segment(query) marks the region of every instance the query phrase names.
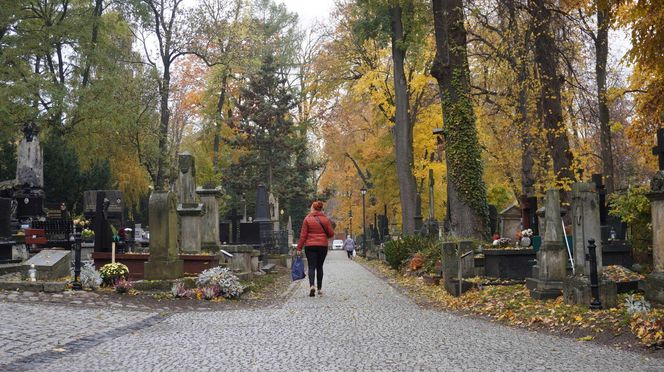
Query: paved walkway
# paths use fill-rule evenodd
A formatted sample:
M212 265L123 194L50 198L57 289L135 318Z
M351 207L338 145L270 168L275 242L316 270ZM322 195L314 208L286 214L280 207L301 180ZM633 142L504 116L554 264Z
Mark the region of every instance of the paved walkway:
M332 252L328 257L323 297L308 298L306 281L298 282L291 298L281 308L208 312L188 312L169 315L120 309L90 309L36 304L0 303L0 370L84 371L103 370L125 371L162 370L190 371L207 370L268 370L272 371L333 370L343 371L388 370L482 370L633 371L664 371L664 361L589 343L582 343L435 311L421 309L358 264L347 260L344 252Z

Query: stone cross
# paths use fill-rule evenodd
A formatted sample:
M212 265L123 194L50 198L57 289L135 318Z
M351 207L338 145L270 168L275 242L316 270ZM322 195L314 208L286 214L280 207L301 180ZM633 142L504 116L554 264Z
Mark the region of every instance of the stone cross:
M602 174L593 174L591 177L592 181L595 185L595 187L599 197L599 203L600 223L602 226L607 225L608 210L606 204L606 187L603 183L603 178ZM597 240L602 240L598 238Z

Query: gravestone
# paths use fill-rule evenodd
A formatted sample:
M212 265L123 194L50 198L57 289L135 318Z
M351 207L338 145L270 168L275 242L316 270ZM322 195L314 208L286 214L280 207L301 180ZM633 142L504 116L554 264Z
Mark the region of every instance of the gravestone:
M0 198L0 240L4 237L8 237L12 235L11 226L12 203L12 199L8 198Z
M542 245L538 254L538 276L534 278L535 288L530 291L531 297L541 300L555 298L562 294L563 280L566 276L567 251L563 241L563 229L560 208L560 200L559 191L555 189L551 189L546 191L545 204L545 215L544 220L545 233Z
M463 277L474 275L474 263L472 251L472 242L468 241L460 242L442 242L443 283L445 290L450 294L457 297L471 288L470 283L463 281ZM463 261L468 263L460 265L460 256ZM458 286L461 281L461 290ZM461 275L459 275L460 271L461 268Z
M167 280L179 278L183 275L184 264L182 260L178 259L179 252L177 238L178 233L177 228L178 224L176 210L176 196L171 192L164 192L154 191L149 199L150 253L148 261L144 263L144 279L149 280Z
M489 218L489 227L491 234L498 232L498 213L497 208L494 204L489 204L488 206Z
M521 231L521 211L516 203L513 203L499 213L500 227L500 235L507 238L514 239L517 233Z
M288 239L287 241L289 251L294 243L294 235L292 221L291 216L289 216L287 226Z
M43 152L37 135L39 131L38 127L33 123L29 123L23 127L24 136L18 146L16 176L16 190L13 196L18 203L17 208L17 219L22 222L27 221L34 220L45 216L44 205L45 196L43 189L44 184L43 173Z
M664 128L660 128L657 132L657 145L653 149L653 154L658 156L659 171L656 173L651 182L651 192L647 194L651 204L652 225L653 237L653 270L644 281L643 288L647 299L660 304L664 304Z
M597 247L597 269L598 275L601 275L602 269L602 244L598 238L601 234L600 227L600 211L599 196L595 189L595 185L591 183L577 182L572 185L572 206L571 204L573 224L574 259L575 271L577 275L589 276L590 271L589 262L586 258L588 251L587 244L590 239L595 239Z
M599 196L596 191L594 183L587 183L579 182L572 185L572 202L571 206L574 250L574 275L566 278L563 284L563 291L565 303L569 304L590 305L592 298L590 278L590 262L587 258L588 252L587 244L590 239L596 240L596 257L597 261L596 266L599 281L600 299L604 307L613 307L617 305L617 288L615 283L602 280L602 244L597 237L600 233L600 219Z
M280 214L279 203L278 198L275 198L273 194L270 192L268 197L269 205L270 217L274 231L279 231L280 228L279 223Z
M521 200L521 204L522 218L521 222L524 230L527 229L532 229L534 235L539 235L539 228L538 219L536 214L538 207L537 197L533 196L527 196L523 195Z
M257 187L256 206L255 218L254 218L253 222L258 225L259 229L259 241L271 235L273 230L273 223L270 214L268 194L265 184L259 183Z
M178 194L179 202L177 208L177 213L180 218L180 228L179 233L180 249L181 253L194 254L201 252L201 221L203 213L203 204L198 202L196 190L196 181L195 158L189 152L183 152L178 158L179 175L178 180Z
M36 271L36 276L37 280L52 280L62 278L68 276L70 273L71 252L62 250L41 250L39 253L23 263L23 271L27 274L28 269L34 264Z
M421 231L423 222L422 209L422 205L421 195L419 192L416 194L415 209L415 217L414 215L415 231L417 232Z
M110 252L113 241L113 228L117 230L124 226L124 221L123 214L124 210L122 192L118 190L89 190L84 192L84 215L87 219L92 220L93 230L95 234L94 239L94 252Z
M609 209L606 200L606 187L603 183L603 178L602 174L592 174L592 182L597 190L599 201L600 229L600 238L595 239L602 247L602 263L604 266L613 265L621 265L629 268L633 263L633 259L630 246L625 239L626 235L626 225L620 221L618 217L609 215Z
M215 253L219 252L221 245L219 238L219 212L218 199L222 196L222 191L221 187L211 188L206 188L198 187L196 191L200 198L203 205L203 216L201 222L201 250L203 251Z

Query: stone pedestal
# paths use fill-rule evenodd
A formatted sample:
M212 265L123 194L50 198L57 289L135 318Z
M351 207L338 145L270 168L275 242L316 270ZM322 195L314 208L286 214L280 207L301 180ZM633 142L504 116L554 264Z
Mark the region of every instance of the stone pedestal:
M208 189L199 187L196 191L200 198L203 205L203 212L204 214L201 220L201 250L203 251L216 253L219 252L221 245L219 237L219 212L218 199L222 194L222 189L219 187L212 189Z
M574 259L575 273L577 275L590 276L590 270L589 261L585 259L588 252L588 241L593 238L596 243L597 274L601 277L602 269L602 251L599 202L599 197L595 189L595 185L591 183L584 183L581 182L572 184L572 206L573 228Z
M661 304L664 304L664 191L655 191L647 195L651 202L652 225L653 237L653 272L644 280L643 287L645 294L647 300ZM664 171L660 171L657 175L664 175Z
M180 218L180 252L185 253L201 253L201 222L203 214L203 204L179 204L177 210L178 215Z
M155 192L150 196L149 205L150 248L150 256L148 261L144 265L144 278L147 280L163 280L174 279L182 277L184 268L183 263L178 257L177 233L176 196L170 192Z
M592 297L590 282L589 277L575 276L570 276L563 281L563 286L564 302L567 304L573 304L588 305L591 303ZM599 299L602 304L602 308L612 308L618 306L617 295L617 286L615 282L602 280L599 284Z
M259 252L249 245L224 245L223 249L234 256L230 261L230 267L235 271L241 273L247 273L251 276L251 272L257 271L258 267L258 256Z
M566 275L567 252L563 240L562 221L560 215L560 207L559 190L552 189L547 191L546 197L545 218L544 224L545 230L545 235L543 244L538 253L538 277L533 279L533 283L534 289L531 290L531 297L540 300L555 298L562 294L563 284L563 280Z

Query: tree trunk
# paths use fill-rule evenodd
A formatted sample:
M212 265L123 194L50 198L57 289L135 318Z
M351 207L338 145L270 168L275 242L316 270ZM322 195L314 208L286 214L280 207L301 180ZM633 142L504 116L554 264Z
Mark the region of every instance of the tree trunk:
M567 133L563 122L561 98L561 81L558 75L557 50L551 24L551 12L547 7L547 0L532 0L532 11L534 19L535 51L535 61L539 74L541 111L541 121L546 134L549 153L553 163L553 169L558 185L561 190L561 202L570 203L569 193L562 191L562 185L574 181L574 175L571 169L572 159Z
M404 69L405 53L402 46L404 35L402 20L402 10L400 6L396 6L390 9L392 34L392 55L394 66L394 79L396 103L396 109L394 133L396 162L402 212L402 229L404 235L412 235L415 231L415 196L416 190L415 179L412 172L413 163L413 130L409 120L409 98Z
M168 166L167 161L169 157L168 150L169 112L168 101L169 101L170 83L170 63L164 63L164 70L160 84L160 120L158 137L159 155L157 169L157 173L155 189L166 191L166 182Z
M484 239L488 237L488 208L481 155L473 108L470 96L470 75L466 50L466 34L462 0L433 0L434 27L436 40L436 55L431 72L438 82L443 110L444 134L446 143L447 183L448 200L446 225L452 235L470 238Z
M221 130L223 119L223 107L225 102L226 88L228 74L224 73L222 80L222 86L217 105L217 118L214 130L215 130L213 144L213 171L215 175L220 175L219 158L220 150L221 134Z
M606 70L608 51L608 30L610 22L610 10L608 0L597 0L597 34L595 39L596 57L596 71L597 91L600 133L602 166L607 193L612 193L615 189L612 149L612 141L609 120L609 109L607 104L606 89L606 80L607 74Z

